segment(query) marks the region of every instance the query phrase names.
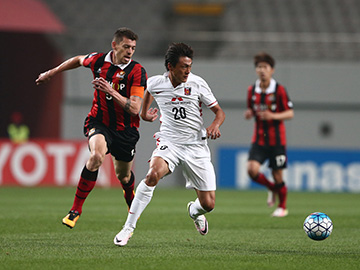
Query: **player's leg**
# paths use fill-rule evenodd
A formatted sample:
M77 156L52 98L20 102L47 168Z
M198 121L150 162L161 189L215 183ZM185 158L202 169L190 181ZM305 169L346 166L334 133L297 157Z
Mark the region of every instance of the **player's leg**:
M152 198L154 190L156 186L160 179L170 172L166 161L160 157L152 157L150 163L150 167L145 179L142 180L137 187L134 199L131 205L130 209L128 213L127 219L123 228L114 238L114 244L120 246L125 246L132 235L133 231L136 227L136 224L140 216L150 202Z
M267 151L264 147L253 144L249 152L249 156L247 164L247 171L249 176L253 181L257 183L265 186L271 191L272 191L274 187L274 183L270 182L260 170L261 165L268 157Z
M275 185L274 189L275 189L279 197L279 204L277 208L272 215L272 216L277 217L283 217L288 215L288 211L286 206L287 196L287 188L283 180L283 170L281 169L274 169L273 171L272 169L272 174L275 181Z
M127 162L118 160L117 161L113 155L112 158L115 170L115 173L117 177L120 182L123 189L124 197L129 209L134 198L135 192L134 193L135 180L135 176L133 172L131 170L133 163L133 161Z
M285 146L275 146L271 148L269 160L269 166L272 170L272 174L275 182L274 191L278 194L279 198L279 204L275 211L273 212L272 216L277 217L283 217L288 215L288 211L286 208L287 192L287 188L284 182L283 177L283 171L287 166L287 161L286 150Z
M198 231L201 235L206 235L208 232L208 223L204 214L211 212L214 209L215 205L215 190L211 191L200 191L196 189L195 189L197 193L197 197L199 197L193 202L189 202L188 205L188 211L189 215L194 221L195 226Z
M266 186L269 190L273 190L274 188L274 183L270 182L263 173L260 172L260 169L261 165L258 161L254 160L248 160L247 164L247 168L248 174L253 181L259 184Z
M105 155L107 151L107 146L105 138L102 134L97 134L89 138L90 157L86 163L81 173L79 181L77 187L74 200L73 205L68 215L63 218L62 223L70 228L74 228L75 224L82 212L82 207L87 197L94 187L97 179L98 170L102 163L104 159Z
M187 147L186 152L186 158L183 162L183 174L186 180L186 188L194 188L197 194L197 199L188 203L188 210L189 216L193 219L196 228L201 235L206 235L208 232L208 223L204 214L211 212L215 206L215 201L216 179L215 172L210 156L210 151L207 145L196 145Z
M251 179L255 182L262 185L266 186L268 189L267 205L270 207L274 206L276 198L276 193L274 189L275 185L266 178L264 174L259 172L260 170L261 164L257 161L253 160L249 160L247 164L248 173Z

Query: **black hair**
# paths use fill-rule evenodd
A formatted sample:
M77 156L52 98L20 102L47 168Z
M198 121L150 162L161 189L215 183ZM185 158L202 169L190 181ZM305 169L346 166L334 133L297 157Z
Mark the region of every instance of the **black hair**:
M131 29L124 27L117 29L115 33L114 32L113 41L117 42L115 43L120 43L123 39L123 37L125 37L131 40L135 40L135 42L138 38L137 34L134 33Z
M170 44L165 55L165 64L166 70L169 70L168 66L169 62L172 67L175 67L178 62L180 57L188 57L193 60L193 50L190 46L183 43L173 43L171 44Z
M254 62L255 68L260 62L264 62L268 63L273 69L275 66L275 61L273 57L267 53L263 52L260 52L254 56Z

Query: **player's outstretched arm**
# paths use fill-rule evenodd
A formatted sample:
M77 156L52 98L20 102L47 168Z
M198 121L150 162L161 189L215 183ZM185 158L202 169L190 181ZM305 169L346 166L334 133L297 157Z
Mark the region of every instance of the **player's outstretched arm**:
M85 55L80 55L71 58L65 61L58 66L43 73L41 73L35 81L36 85L39 85L48 82L52 77L61 72L67 70L73 69L82 66L84 61Z
M221 136L220 127L224 121L225 119L225 113L221 108L219 104L218 104L209 109L211 109L214 112L215 116L215 118L213 122L211 124L206 130L207 130L207 137L211 139L216 139L220 137Z

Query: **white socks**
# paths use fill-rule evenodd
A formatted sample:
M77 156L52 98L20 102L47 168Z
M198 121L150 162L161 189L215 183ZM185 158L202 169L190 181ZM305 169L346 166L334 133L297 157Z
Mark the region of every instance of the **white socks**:
M190 216L194 219L203 214L207 213L209 211L207 211L202 207L198 198L197 198L194 203L190 206L189 211Z
M154 190L156 186L152 187L145 184L145 179L143 179L139 184L136 189L135 196L132 202L125 225L126 227L130 226L134 229L136 226L137 221L140 216L146 207L150 202L152 198Z

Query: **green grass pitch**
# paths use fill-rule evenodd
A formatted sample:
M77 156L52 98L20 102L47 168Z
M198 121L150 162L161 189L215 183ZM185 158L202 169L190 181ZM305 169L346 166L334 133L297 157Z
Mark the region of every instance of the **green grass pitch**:
M127 208L120 189L95 188L85 203L82 215L73 230L61 225L61 219L65 216L72 204L75 188L30 188L0 187L0 269L157 269L217 269L221 270L234 269L332 269L360 269L360 194L309 193L290 192L288 198L289 216L284 218L270 218L273 209L266 208L266 191L251 191L217 190L216 209L207 216L209 223L209 235L201 236L196 230L186 211L187 202L196 198L193 190L159 188L155 190L153 199L142 215L132 238L126 247L118 247L113 244L113 238L121 228L126 218ZM315 211L327 212L335 225L331 236L323 241L314 241L308 238L301 227L307 215Z

